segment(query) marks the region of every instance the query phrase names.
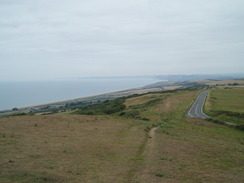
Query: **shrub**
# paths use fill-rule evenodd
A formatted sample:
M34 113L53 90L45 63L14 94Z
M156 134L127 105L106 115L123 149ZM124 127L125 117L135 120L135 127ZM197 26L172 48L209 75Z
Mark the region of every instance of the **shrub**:
M234 117L240 118L244 118L244 113L238 112L229 111L215 110L210 111L214 113L217 115L224 115Z
M87 106L81 107L75 112L73 113L78 114L94 115L97 114L111 114L119 112L125 109L125 105L123 104L125 100L125 98L121 97L123 98L119 98L112 100L108 101L110 100L105 101L102 103L95 104Z
M155 176L160 177L164 177L164 174L162 173L157 173L159 174L155 174Z
M28 115L26 113L22 112L23 113L18 113L11 115L14 116L23 116Z
M237 125L236 128L240 130L244 131L244 125L243 124L241 125Z

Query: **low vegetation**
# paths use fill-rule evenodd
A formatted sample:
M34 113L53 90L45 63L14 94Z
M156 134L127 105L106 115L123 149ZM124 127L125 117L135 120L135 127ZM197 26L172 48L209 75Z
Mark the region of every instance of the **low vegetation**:
M244 88L242 87L227 87L229 88L223 87L219 87L219 88L212 90L211 91L207 99L205 110L209 115L214 117L215 118L226 121L230 121L240 125L244 125Z
M111 114L119 112L126 108L124 104L125 98L123 97L124 98L119 98L112 100L106 100L105 102L97 104L87 106L83 107L81 107L73 114L85 114L89 115L102 114Z
M72 114L49 115L47 116L29 115L0 118L0 182L10 183L15 182L31 183L52 182L65 182L78 183L82 182L103 183L127 183L152 182L179 183L183 182L192 183L200 182L225 183L235 183L244 182L244 133L239 130L200 119L191 119L184 116L184 112L189 106L200 89L195 88L168 92L161 92L120 98L93 105L81 107Z

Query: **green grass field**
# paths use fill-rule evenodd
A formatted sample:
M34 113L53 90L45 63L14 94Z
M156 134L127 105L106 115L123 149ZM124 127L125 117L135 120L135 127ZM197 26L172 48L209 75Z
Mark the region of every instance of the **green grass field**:
M144 95L125 99L124 103L125 107L108 115L104 114L115 102L105 103L106 111L100 110L98 104L94 107L99 115L84 115L83 112L91 111L92 107L84 110L81 114L75 114L19 116L0 118L0 182L9 183L52 183L57 182L66 183L149 183L153 182L176 183L205 183L237 183L244 182L244 133L234 128L212 123L201 119L190 119L183 116L183 112L192 102L194 97L199 90L185 90Z
M242 87L219 87L219 88L212 90L209 95L206 104L206 108L205 106L206 111L209 115L223 120L232 121L238 124L244 124L244 88Z

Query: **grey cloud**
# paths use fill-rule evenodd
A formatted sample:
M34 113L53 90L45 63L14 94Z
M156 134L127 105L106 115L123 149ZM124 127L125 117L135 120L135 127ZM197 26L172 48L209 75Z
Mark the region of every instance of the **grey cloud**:
M72 0L68 1L62 0L41 0L37 1L25 0L11 0L7 1L1 0L0 5L0 77L6 79L11 73L24 79L37 72L39 78L47 76L40 74L48 70L50 77L61 77L65 69L67 77L73 77L99 75L120 75L173 74L177 73L188 74L199 72L203 73L220 72L240 72L243 67L244 26L243 22L244 14L242 8L244 4L243 0L210 0L202 1L188 0L184 1L180 0L173 1L169 0L105 0L101 1L97 0ZM15 72L8 70L9 62L16 66ZM49 68L54 65L59 67ZM17 68L21 65L21 70Z

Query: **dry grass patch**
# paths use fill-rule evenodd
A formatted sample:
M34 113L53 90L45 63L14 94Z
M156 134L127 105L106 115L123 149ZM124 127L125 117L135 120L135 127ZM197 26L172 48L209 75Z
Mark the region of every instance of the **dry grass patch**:
M184 110L186 110L189 105L198 91L199 90L194 90L192 91L178 91L173 93L165 94L167 97L159 103L157 105L153 106L147 110L142 113L142 116L148 118L152 120L150 121L161 122L166 121L172 118L182 117Z
M183 86L180 85L176 85L178 86L170 86L162 87L166 90L174 90L179 88Z
M0 182L22 182L26 183L31 182L97 182L126 182L128 179L128 175L131 170L135 169L136 163L131 160L137 157L139 150L145 139L145 133L142 126L134 126L132 122L124 121L105 116L91 116L69 115L56 115L52 116L30 116L18 117L0 118Z
M165 98L166 94L148 94L146 95L140 96L127 99L125 103L125 104L127 108L132 107L138 105L144 104L150 101L161 98Z

